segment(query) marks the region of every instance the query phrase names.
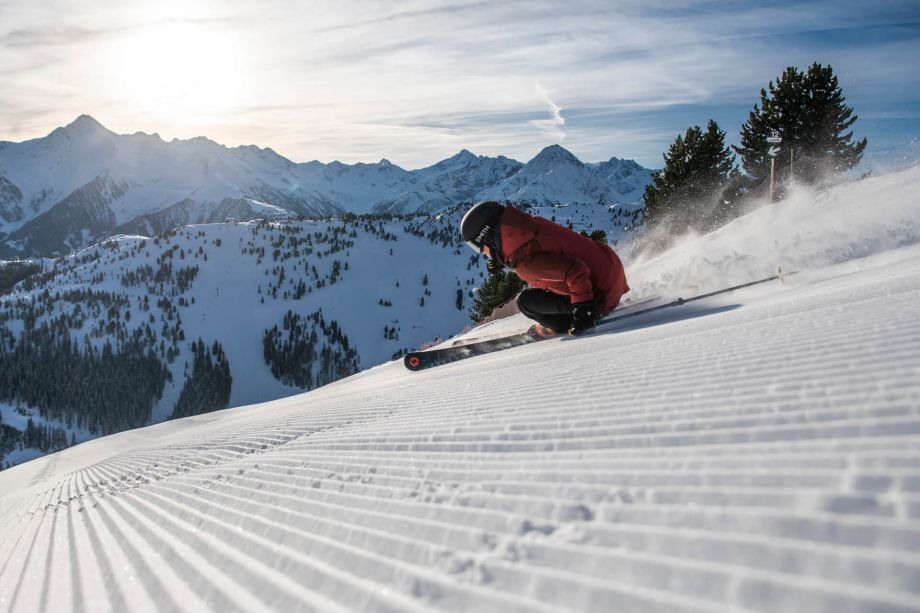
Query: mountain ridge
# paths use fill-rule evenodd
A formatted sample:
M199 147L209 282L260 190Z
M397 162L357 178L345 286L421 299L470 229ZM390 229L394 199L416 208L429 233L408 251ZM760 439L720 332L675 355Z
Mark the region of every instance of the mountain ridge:
M595 164L584 163L563 147L550 144L525 164L501 155L494 157L477 155L467 149L427 167L408 171L385 158L376 163L293 162L271 149L250 145L228 147L203 136L166 142L155 133L116 134L89 115L82 115L44 137L16 143L0 141L0 258L60 255L102 240L117 228L141 225L152 218L169 219L168 211L182 205L191 220L215 220L212 215L227 200L252 200L283 209L296 216L323 217L344 213L395 213L434 212L454 204L492 198L545 206L579 203L637 203L652 173L631 160L615 158ZM129 186L115 198L83 198L85 211L72 211L75 193L91 194L101 177ZM102 205L111 208L111 222L88 225L81 218L93 219ZM257 219L262 209L246 214L244 219Z

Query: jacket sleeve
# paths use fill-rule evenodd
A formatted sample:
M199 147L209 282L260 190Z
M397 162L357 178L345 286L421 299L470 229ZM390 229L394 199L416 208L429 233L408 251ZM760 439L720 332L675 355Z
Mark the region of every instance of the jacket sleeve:
M594 300L593 287L588 266L580 259L564 255L541 253L525 258L515 269L521 278L529 282L533 281L563 289L570 298L572 304Z

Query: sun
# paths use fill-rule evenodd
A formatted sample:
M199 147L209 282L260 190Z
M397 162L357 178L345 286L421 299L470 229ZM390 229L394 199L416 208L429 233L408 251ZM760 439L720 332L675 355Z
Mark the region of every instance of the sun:
M121 41L115 50L116 75L114 87L123 103L140 112L175 121L200 121L233 107L238 102L240 87L240 68L237 51L230 36L224 33L203 27L189 24L166 24L146 28Z

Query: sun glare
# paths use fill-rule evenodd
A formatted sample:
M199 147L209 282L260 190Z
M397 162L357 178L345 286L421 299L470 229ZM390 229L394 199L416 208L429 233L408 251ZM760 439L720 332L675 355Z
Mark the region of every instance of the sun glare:
M115 87L123 101L138 111L175 121L204 120L236 104L240 87L240 78L236 52L230 36L201 27L190 25L171 24L149 28L123 41L116 50L118 75Z

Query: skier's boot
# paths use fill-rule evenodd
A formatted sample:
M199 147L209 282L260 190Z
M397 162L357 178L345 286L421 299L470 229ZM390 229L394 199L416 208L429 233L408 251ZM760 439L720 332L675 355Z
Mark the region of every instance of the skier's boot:
M556 332L552 329L539 323L535 323L533 327L533 331L536 336L543 337L545 338L555 336Z

